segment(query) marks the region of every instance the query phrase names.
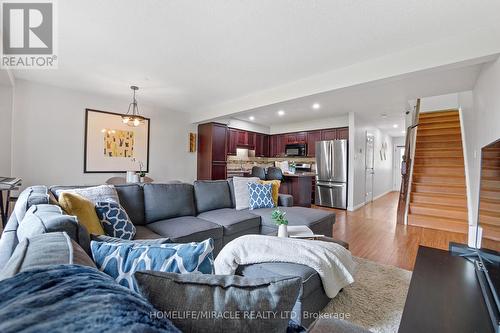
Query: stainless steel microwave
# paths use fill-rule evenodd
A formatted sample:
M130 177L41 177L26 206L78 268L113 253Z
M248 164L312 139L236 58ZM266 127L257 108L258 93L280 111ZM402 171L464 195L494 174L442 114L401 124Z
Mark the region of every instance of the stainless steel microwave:
M285 155L288 156L307 156L307 145L305 144L287 144L285 147Z

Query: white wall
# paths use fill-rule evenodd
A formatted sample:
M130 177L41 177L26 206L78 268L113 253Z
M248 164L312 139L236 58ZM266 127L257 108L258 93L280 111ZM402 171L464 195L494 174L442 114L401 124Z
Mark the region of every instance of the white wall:
M12 130L11 132L12 118L12 106L13 88L9 86L5 85L0 85L0 176L11 176L11 138Z
M350 164L349 170L352 177L350 181L352 185L348 202L348 210L354 210L365 204L365 141L367 132L373 134L375 139L374 156L374 172L373 197L375 199L391 191L393 186L393 159L392 138L360 117L356 114L352 114L353 119L350 120L350 133L352 132L352 136L350 135L350 156L349 160ZM385 161L380 159L380 151L384 142L387 142L386 157Z
M231 118L232 119L226 119L216 120L216 122L226 123L228 127L235 128L243 130L255 132L267 134L270 134L270 127L250 122Z
M114 174L83 174L84 122L85 108L117 112L125 112L130 101L114 99L107 97L18 80L14 94L13 133L12 147L13 151L12 166L12 175L23 178L23 186L38 184L91 184L102 183ZM151 119L149 176L158 182L176 179L191 182L196 176L196 153L188 153L188 133L195 130L195 126L191 125L186 114L141 105L139 96L140 112Z
M497 59L495 62L484 64L472 93L473 103L472 109L467 103L467 96L461 96L461 102L465 105L462 108L462 115L465 125L466 146L467 152L467 163L469 167L469 178L470 183L472 215L471 214L469 224L473 226L477 225L477 216L480 173L480 153L482 147L500 138L500 59ZM473 245L475 237L474 233L475 229L471 228L469 234L469 245Z
M315 119L307 121L299 122L278 124L270 126L270 130L271 134L287 133L292 132L304 131L322 129L328 128L345 127L349 127L349 115L347 114L339 116L325 118Z

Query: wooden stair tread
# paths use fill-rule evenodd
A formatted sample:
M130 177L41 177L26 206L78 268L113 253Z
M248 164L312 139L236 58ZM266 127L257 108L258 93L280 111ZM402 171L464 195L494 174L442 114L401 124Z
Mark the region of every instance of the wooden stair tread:
M430 118L444 116L454 115L458 115L458 109L445 109L443 110L438 110L430 112L422 112L419 114L419 118Z
M455 211L467 212L467 207L461 207L446 205L440 204L420 203L410 203L410 205L426 208L440 209L444 211L448 210Z
M444 183L440 183L436 182L437 183L431 182L427 182L423 183L419 182L412 182L413 185L419 185L435 187L446 187L461 188L465 188L465 185L460 185Z
M418 214L408 214L408 224L410 225L433 229L444 230L453 232L466 233L468 232L468 224L467 220L458 219L454 218L453 219L442 217L438 217L426 215Z

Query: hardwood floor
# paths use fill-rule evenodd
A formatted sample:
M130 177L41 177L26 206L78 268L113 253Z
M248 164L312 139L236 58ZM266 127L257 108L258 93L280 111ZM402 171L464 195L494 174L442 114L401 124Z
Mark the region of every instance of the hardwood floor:
M349 243L350 250L353 255L361 257L381 263L395 266L409 270L413 270L419 245L442 249L447 249L450 241L461 243L467 243L467 235L460 233L396 224L396 215L398 196L398 192L392 192L353 212L315 206L315 208L333 211L336 213L336 222L333 229L333 237Z

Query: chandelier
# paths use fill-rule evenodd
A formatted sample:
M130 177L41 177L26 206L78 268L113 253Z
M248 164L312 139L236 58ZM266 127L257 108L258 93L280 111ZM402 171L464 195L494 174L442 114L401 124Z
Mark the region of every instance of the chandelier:
M133 91L133 99L132 103L129 104L128 110L126 114L122 115L122 119L123 123L128 125L129 126L133 127L137 127L145 123L145 118L139 114L139 110L138 105L136 98L136 91L140 88L136 86L132 86L130 87Z

